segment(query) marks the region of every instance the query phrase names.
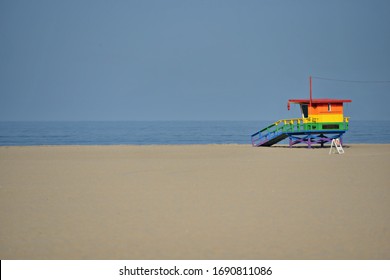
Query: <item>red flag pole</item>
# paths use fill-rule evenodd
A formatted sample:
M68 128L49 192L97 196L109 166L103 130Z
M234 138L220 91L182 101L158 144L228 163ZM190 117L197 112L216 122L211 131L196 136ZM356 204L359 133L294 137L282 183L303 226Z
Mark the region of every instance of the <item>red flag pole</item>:
M312 78L310 75L309 79L310 83L310 107L312 103Z

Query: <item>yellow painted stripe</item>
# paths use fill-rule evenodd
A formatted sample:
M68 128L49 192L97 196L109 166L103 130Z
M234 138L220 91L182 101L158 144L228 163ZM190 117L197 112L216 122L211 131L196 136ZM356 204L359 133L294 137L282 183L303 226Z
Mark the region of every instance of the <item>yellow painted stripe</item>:
M310 115L310 117L305 119L306 124L307 123L312 122L343 122L344 120L343 114L323 114L319 115Z

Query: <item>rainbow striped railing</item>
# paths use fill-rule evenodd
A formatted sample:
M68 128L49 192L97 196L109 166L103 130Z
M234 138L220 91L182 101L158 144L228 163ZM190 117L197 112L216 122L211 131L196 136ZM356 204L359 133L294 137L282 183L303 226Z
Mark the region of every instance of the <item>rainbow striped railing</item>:
M301 134L326 133L340 132L344 133L348 128L349 117L345 117L342 122L338 122L326 123L318 122L317 118L308 117L310 118L303 118L283 119L276 122L266 127L251 135L252 146L270 146L281 141L286 138L292 135L297 134Z

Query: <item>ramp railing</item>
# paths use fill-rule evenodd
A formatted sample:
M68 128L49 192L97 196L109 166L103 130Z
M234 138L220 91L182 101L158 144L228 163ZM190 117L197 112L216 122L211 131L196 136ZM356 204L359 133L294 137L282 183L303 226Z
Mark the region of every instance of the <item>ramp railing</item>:
M294 118L292 119L283 119L276 122L251 135L252 145L255 146L259 146L263 145L288 132L298 132L304 130L304 118Z

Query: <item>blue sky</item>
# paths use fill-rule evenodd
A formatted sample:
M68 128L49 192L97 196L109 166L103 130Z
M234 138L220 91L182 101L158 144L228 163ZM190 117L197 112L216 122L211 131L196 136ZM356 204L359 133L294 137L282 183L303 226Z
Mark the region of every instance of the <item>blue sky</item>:
M309 75L350 80L390 80L390 1L330 0L326 1L228 0L102 1L98 0L64 1L29 1L1 0L0 5L0 120L220 120L276 120L282 118L299 116L297 107L288 112L286 106L288 98L304 98L309 96ZM356 120L377 119L389 119L390 83L372 84L345 83L313 80L313 97L348 98L354 101L347 106L347 114Z

